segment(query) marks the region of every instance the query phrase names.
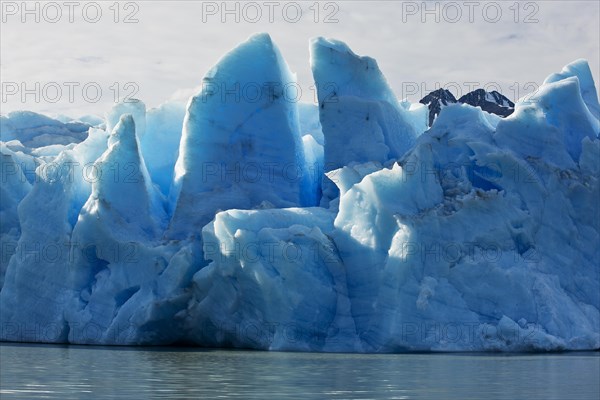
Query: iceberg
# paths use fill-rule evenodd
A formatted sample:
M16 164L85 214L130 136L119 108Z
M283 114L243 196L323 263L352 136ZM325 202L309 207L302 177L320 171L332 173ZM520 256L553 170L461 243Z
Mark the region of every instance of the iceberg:
M168 251L160 251L155 239L161 236L167 224L167 215L156 188L152 184L141 154L134 120L132 114L124 114L108 139L109 147L95 163L101 176L109 176L109 179L100 179L92 184L92 191L81 211L71 239L78 247L72 262L73 267L68 276L68 281L76 294L74 302L66 316L69 323L71 339L76 341L77 327L83 322L99 328L103 333L101 342L116 343L123 334L123 329L116 328L126 315L130 318L132 310L139 311L134 305L141 295L146 301L152 293L148 291L148 282L156 283L166 263L163 258Z
M559 81L545 84L532 96L523 102L516 112L520 113L518 118L509 118L499 123L496 130L497 140L504 145L512 147L524 157L533 157L545 159L557 166L567 169L575 167L581 153L582 141L585 137L595 140L600 130L600 122L591 113L581 97L579 80L575 77L570 77Z
M8 265L0 297L0 313L2 321L2 340L34 342L67 342L67 329L63 316L73 294L65 279L69 270L71 225L69 222L75 183L68 168L57 168L55 174L43 173L43 165L36 170L37 179L29 192L18 205L19 222L21 233ZM72 165L75 161L71 152L63 152L56 158L57 165Z
M18 162L16 162L10 153L5 153L0 150L0 154L2 158L1 165L0 197L2 201L0 205L0 219L2 223L0 227L0 244L2 251L2 256L0 260L0 288L3 284L11 253L16 249L16 245L21 232L18 214L18 205L31 189L31 185L24 175Z
M476 350L511 350L516 351L597 348L599 314L596 306L598 299L596 234L573 241L568 239L577 231L597 231L597 222L577 223L586 215L599 215L593 199L598 196L597 178L590 186L575 183L584 177L576 166L572 179L563 178L552 163L541 162L531 165L519 156L520 144L511 147L494 143L501 130L514 128L510 118L500 122L495 133L480 110L462 104L445 107L429 132L420 137L416 147L391 168L369 174L342 195L335 225L337 229L334 238L347 271L348 291L359 336L367 351ZM590 207L570 207L568 214L553 207L574 203L590 202ZM584 283L580 278L588 273L595 278ZM560 257L551 248L560 249ZM574 335L571 326L579 326Z
M317 38L311 41L311 65L316 86L319 105L319 114L324 140L324 173L335 170L351 162L361 162L377 161L382 163L391 159L400 157L412 146L418 134L414 127L414 116L399 103L374 59L367 57L361 57L353 53L346 44L336 40L321 38ZM328 178L324 176L322 205L326 205L337 196L337 190L335 186Z
M177 160L181 135L185 113L185 104L174 102L170 102L162 104L158 107L149 109L146 114L146 132L143 138L140 139L140 150L143 156L144 160L153 183L157 185L164 196L168 197L170 188L173 181L174 166Z
M501 119L469 104L446 102L428 126L429 108L398 101L374 59L354 54L344 42L316 37L310 44L312 69L317 86L318 104L298 103L286 90L297 84L282 55L268 34L257 34L227 53L204 77L202 89L184 105L173 101L148 110L142 101L115 104L103 122L91 116L74 119L21 112L2 117L0 204L2 257L0 261L0 341L126 345L187 345L315 352L520 351L596 350L600 349L600 109L590 67L581 59L548 77L537 92L516 102L513 113Z
M105 118L106 131L111 133L120 122L122 115L130 114L135 122L137 135L138 138L143 138L146 130L146 105L140 99L130 99L116 103L106 115Z
M546 84L564 80L565 78L576 77L579 81L582 98L589 110L596 119L600 119L600 109L598 106L598 97L591 70L587 61L583 59L579 59L565 66L560 73L551 74L543 83Z
M0 116L0 139L5 142L17 139L23 144L30 148L42 147L52 145L67 145L71 143L78 143L85 139L88 129L93 125L79 121L68 121L64 123L60 121L41 114L28 111L18 111L9 113L5 116Z
M339 258L334 244L328 234L332 232L334 214L322 208L289 208L268 210L232 210L219 213L202 231L204 254L211 263L194 275L194 296L190 303L188 323L192 342L220 346L226 343L235 347L287 350L324 351L346 350L355 342L353 322L346 290L344 266Z
M187 106L178 158L175 167L174 186L170 193L173 203L173 217L167 234L174 238L184 238L195 231L199 232L214 216L217 211L235 208L252 208L264 205L268 207L286 207L309 205L307 198L313 185L307 173L299 124L297 103L288 98L286 88L295 84L295 80L279 51L268 35L260 34L253 36L226 55L204 77L201 93L191 98Z

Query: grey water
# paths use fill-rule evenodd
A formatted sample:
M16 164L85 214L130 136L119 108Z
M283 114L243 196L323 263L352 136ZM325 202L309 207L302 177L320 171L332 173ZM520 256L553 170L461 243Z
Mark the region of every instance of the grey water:
M239 398L244 399L456 399L561 399L600 399L600 353L520 354L394 354L374 355L297 353L169 348L98 347L13 344L2 343L0 347L0 399L24 399L47 398L53 399L112 398L146 399L152 398L193 399Z

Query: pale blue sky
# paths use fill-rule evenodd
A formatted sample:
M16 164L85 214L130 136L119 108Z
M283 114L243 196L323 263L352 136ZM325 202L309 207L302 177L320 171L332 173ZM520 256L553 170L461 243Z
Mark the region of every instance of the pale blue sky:
M521 2L515 8L515 1L478 2L471 10L466 2L427 2L429 11L438 7L440 18L423 12L422 2L380 1L352 1L322 2L318 4L319 14L315 23L314 1L299 1L284 8L286 1L273 6L273 23L269 22L269 9L262 0L257 2L263 16L255 24L256 8L238 6L240 22L234 22L235 14L224 15L220 2L164 1L121 2L117 24L112 1L98 3L103 14L95 24L84 19L83 2L73 10L73 23L69 22L69 8L61 7L61 17L56 23L57 10L39 5L40 23L34 20L35 14L25 15L27 21L21 22L22 9L15 10L13 5L20 7L21 2L4 2L0 38L0 71L4 89L8 83L25 84L29 89L55 82L63 93L54 104L47 97L55 97L53 85L47 86L47 93L36 103L32 94L23 102L20 95L3 93L1 113L22 109L51 113L63 113L74 116L89 113L101 115L109 109L117 87L123 97L128 91L127 82L134 82L140 90L137 94L150 108L174 97L186 99L200 83L204 74L226 52L254 32L268 31L281 50L292 70L297 73L304 100L312 100L308 39L315 36L333 37L346 42L358 54L375 57L397 95L416 101L437 84L448 87L457 95L466 93L470 86L498 87L510 99L526 94L530 82L541 83L546 76L577 58L589 59L596 82L600 79L600 7L597 1L551 1ZM81 88L90 82L103 90L97 104L86 101ZM302 6L302 17L293 24L297 4ZM331 12L338 22L324 24L323 19ZM122 20L131 13L139 22L125 24ZM89 6L84 17L93 20L95 7ZM71 100L68 85L76 85ZM94 97L94 88L88 86L89 97Z

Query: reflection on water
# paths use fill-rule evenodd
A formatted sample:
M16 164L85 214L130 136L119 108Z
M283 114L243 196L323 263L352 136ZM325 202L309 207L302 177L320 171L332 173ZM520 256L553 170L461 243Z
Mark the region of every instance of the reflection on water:
M314 399L545 399L600 399L600 352L539 355L466 354L422 354L376 355L286 353L170 348L132 348L1 344L0 349L0 396L3 400L11 398L54 398L58 399L81 398L194 398L295 399L300 397Z

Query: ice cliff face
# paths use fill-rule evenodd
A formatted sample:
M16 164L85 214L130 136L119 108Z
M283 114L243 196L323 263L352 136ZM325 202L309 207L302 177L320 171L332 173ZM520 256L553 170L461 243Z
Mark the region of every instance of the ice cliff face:
M202 92L188 102L179 156L175 168L174 192L175 200L174 213L168 235L172 237L183 238L197 230L191 227L200 227L211 221L216 211L234 208L253 208L263 204L269 207L284 207L306 205L312 187L304 162L304 152L299 126L297 102L292 100L287 90L294 85L295 81L280 53L267 34L254 36L230 52L204 77Z
M370 161L383 163L388 160L399 157L413 145L417 134L411 120L415 117L408 111L401 107L374 59L357 56L342 42L320 38L311 41L311 65L317 89L319 113L324 139L324 172L329 172L353 162L361 163ZM336 187L329 178L324 177L322 205L337 197L338 192Z
M577 77L581 90L582 98L589 110L596 119L600 119L600 109L598 105L598 97L594 83L593 77L589 66L586 60L580 59L565 66L560 73L551 74L543 83L550 83L562 80L571 77Z
M600 348L600 127L597 97L588 64L579 60L547 79L538 92L516 104L514 113L502 120L468 104L446 104L426 132L423 110L397 101L373 59L357 56L342 42L320 38L311 41L311 63L318 90L319 105L298 105L285 91L295 80L268 35L255 35L230 52L205 76L203 89L186 107L172 102L148 111L142 102L118 104L107 115L106 125L91 129L79 144L61 140L32 148L11 137L0 145L2 155L0 339L18 341L102 344L187 344L281 350L372 352L429 351L532 351ZM39 120L19 122L26 127ZM32 129L26 138L40 136Z
M520 154L520 144L504 142L503 136L524 130L512 119L501 121L495 132L478 109L454 104L443 111L431 130L420 138L414 149L395 166L368 175L342 195L334 237L347 270L349 293L361 342L371 351L413 349L499 349L572 348L589 339L591 344L598 340L598 286L597 249L593 244L597 239L597 228L599 179L592 178L580 167L562 169L540 160L530 165ZM541 94L534 108L538 112L545 107ZM570 204L568 211L556 210L557 204ZM523 117L525 124L544 123ZM578 326L577 333L570 333L568 326ZM594 278L586 281L587 270ZM555 145L563 149L568 141ZM585 147L593 142L584 138ZM590 202L588 207L573 206ZM543 147L552 146L549 139Z

